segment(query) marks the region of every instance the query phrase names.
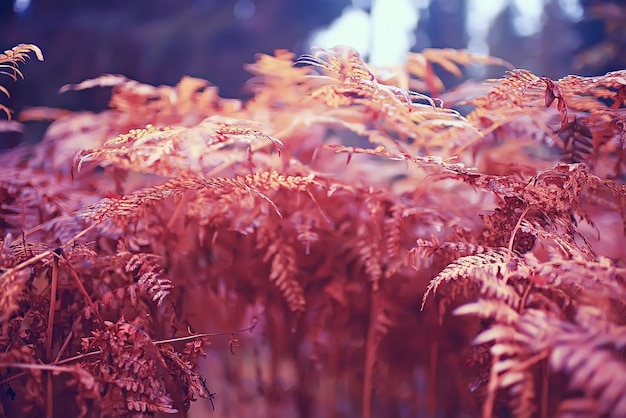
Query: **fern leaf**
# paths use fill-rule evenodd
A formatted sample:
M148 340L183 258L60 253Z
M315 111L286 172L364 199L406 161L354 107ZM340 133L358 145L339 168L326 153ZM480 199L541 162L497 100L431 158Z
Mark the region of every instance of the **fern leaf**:
M473 135L480 136L479 132L464 117L454 110L445 108L428 96L381 83L355 50L343 47L337 47L330 49L317 49L313 55L303 55L295 64L312 65L323 70L324 77L311 88L311 97L333 108L358 107L376 115L386 129L399 132L402 136L413 142L412 146L416 148L425 148L444 153L454 144L454 133L469 132Z
M508 325L512 325L519 319L519 315L517 311L501 301L488 299L479 299L478 301L465 304L457 308L453 312L454 315L462 316L467 315L472 315L483 318L493 318L499 323L503 323Z
M192 190L209 189L212 195L235 193L252 193L266 201L281 215L274 203L261 191L281 188L294 191L305 191L308 186L320 184L311 178L295 176L285 176L276 172L262 172L235 178L216 178L202 179L195 177L183 176L172 179L167 182L157 186L143 188L132 194L118 198L104 198L99 202L80 211L77 215L82 218L89 219L100 222L107 219L133 216L143 207L168 199L179 197L186 191Z
M626 289L621 278L626 277L626 269L615 266L613 262L607 258L600 256L597 261L581 259L559 259L555 257L548 261L540 263L530 257L526 257L528 263L534 266L535 274L539 283L543 283L547 286L555 286L561 288L571 288L575 292L584 289L591 291L595 294L619 300L626 294Z
M573 163L579 163L587 161L594 148L593 142L593 135L591 131L586 125L583 120L575 118L575 120L564 125L558 132L558 136L561 141L563 141L563 147L568 155L568 162Z
M292 312L298 312L304 310L306 303L304 296L304 291L297 279L298 271L296 261L296 254L293 247L279 240L270 245L265 256L266 260L271 257L271 270L269 278L282 294Z
M276 230L268 230L266 226L262 226L258 232L260 238L257 244L257 248L261 248L265 247L264 262L271 261L269 279L280 292L292 312L300 312L304 311L306 305L306 301L304 297L304 290L298 279L298 265L296 259L296 252L292 244L281 236Z
M297 234L296 238L298 242L302 243L305 248L305 254L309 255L311 251L311 246L320 240L320 235L317 231L319 223L318 216L314 216L308 211L302 210L293 213L289 218L292 223Z
M435 277L430 282L422 300L422 310L430 293L436 293L440 285L466 278L470 283L474 282L480 285L480 292L505 301L516 310L519 305L521 298L514 288L507 285L508 280L513 277L528 278L532 270L519 258L504 251L491 250L484 253L459 258L450 264Z
M394 275L400 268L409 264L406 256L406 252L402 250L402 233L404 206L395 203L390 210L390 215L386 216L384 220L384 235L383 239L385 251L385 277L388 278Z
M588 345L581 340L575 341L561 341L552 351L550 358L550 366L557 371L563 371L571 375L570 384L572 388L583 389L586 395L597 399L597 408L601 413L608 414L612 417L620 417L626 415L626 365L622 359L610 351Z
M129 79L124 76L116 74L104 74L95 78L85 80L80 83L76 84L69 84L62 86L59 90L59 94L69 91L78 91L87 89L91 89L95 87L114 87L130 81Z
M174 413L178 410L173 407L172 400L166 391L163 377L167 375L166 363L158 349L143 329L139 320L129 323L122 319L115 323L108 323L107 329L94 331L94 337L86 341L84 345L89 347L96 348L102 352L102 358L110 359L107 363L107 367L99 367L99 361L88 362L87 366L95 377L105 382L106 386L104 391L103 404L116 409L112 411L105 411L109 414L148 413L162 412L169 413ZM119 396L125 401L121 404L115 400Z
M97 162L132 171L145 172L166 176L195 172L206 173L224 161L226 155L217 153L225 149L232 154L232 147L241 146L249 149L258 147L259 143L267 142L276 146L283 145L280 141L257 130L246 127L250 123L212 116L189 128L159 128L149 125L143 129L134 129L127 133L107 141L101 148L81 151L75 158L75 170L79 172L86 161ZM247 155L242 153L241 161L246 161Z
M367 274L370 281L377 283L383 276L383 267L381 261L380 237L376 237L376 234L371 231L366 225L359 225L357 233L357 247L360 259L364 266L366 274ZM374 287L376 290L377 286L375 283Z
M0 53L0 74L8 75L10 77L15 81L20 78L24 78L22 72L19 70L18 65L25 62L31 52L34 52L39 62L44 60L42 52L36 45L30 44L20 44L9 50L5 50L4 53ZM0 111L3 111L10 120L11 115L11 110L7 107L0 104ZM9 91L4 87L0 85L0 94L4 94L6 97L10 96Z
M518 331L515 327L518 317L511 322L494 324L474 338L473 344L491 344L490 350L493 360L491 365L489 386L487 390L494 394L498 388L507 389L510 396L509 403L516 417L532 417L536 409L535 400L534 367L538 361L546 356L542 353L536 356L528 346L529 342L526 336ZM495 314L497 318L508 321L517 313L500 301L500 306L488 306L494 310L489 316ZM475 313L474 305L469 308L461 307L460 312ZM507 309L511 310L502 317L500 314ZM483 316L482 312L478 312L478 316Z
M30 44L20 44L9 50L5 50L4 53L0 53L0 73L11 76L15 81L19 78L23 78L23 75L19 69L18 65L25 62L31 52L34 52L39 62L44 60L42 51L36 45ZM3 71L7 68L9 72Z
M171 280L164 276L164 271L158 263L158 257L152 254L133 254L125 267L126 272L133 272L137 278L137 285L151 296L153 301L157 303L159 307L168 295L173 287Z

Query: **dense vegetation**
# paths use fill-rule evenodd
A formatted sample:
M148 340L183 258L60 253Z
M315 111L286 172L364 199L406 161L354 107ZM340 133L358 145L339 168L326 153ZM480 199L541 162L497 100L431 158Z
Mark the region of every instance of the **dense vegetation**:
M432 49L410 54L402 68L371 68L351 48L337 47L298 57L281 49L250 64L252 98L244 102L220 97L216 88L206 81L185 76L176 86L151 86L113 74L62 87L61 92L93 88L112 88L109 110L99 113L33 108L20 113L20 121L54 120L40 144L0 154L0 381L5 396L0 404L3 416L137 416L187 411L194 400L205 397L204 408L227 417L252 409L257 416L584 416L626 416L625 195L622 172L626 114L626 70L593 77L568 76L556 81L518 68L484 84L468 81L448 92L437 74L443 71L460 76L466 65L511 66L503 61L458 50ZM37 47L22 44L0 55L0 66L13 77L22 76L17 66ZM200 367L206 353L224 368ZM19 129L14 121L5 121L1 129Z

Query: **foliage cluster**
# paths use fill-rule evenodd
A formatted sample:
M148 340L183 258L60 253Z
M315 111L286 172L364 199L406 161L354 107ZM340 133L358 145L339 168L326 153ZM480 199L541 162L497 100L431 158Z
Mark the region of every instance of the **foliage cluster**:
M264 398L267 415L329 416L592 416L626 416L626 299L624 255L626 191L622 182L626 113L626 70L595 77L568 76L556 81L517 68L486 84L467 82L448 92L437 75L444 71L461 76L466 65L509 65L504 61L455 50L427 50L409 55L404 67L372 69L352 48L334 47L297 58L287 50L260 56L246 68L254 75L247 86L254 95L245 102L220 97L214 85L186 76L175 86L151 86L117 75L106 75L60 89L112 88L109 110L98 113L31 108L20 115L21 120L54 119L41 144L0 155L0 383L6 395L0 404L0 416L137 416L188 411L191 402L219 391L215 406L227 416L253 396ZM223 362L253 362L230 370L229 387L209 368L200 373L199 360L220 337L198 331L231 331L228 351L249 353ZM20 46L0 57L13 70L32 46ZM260 325L248 336L233 331L255 325ZM245 389L249 379L257 380L255 390Z

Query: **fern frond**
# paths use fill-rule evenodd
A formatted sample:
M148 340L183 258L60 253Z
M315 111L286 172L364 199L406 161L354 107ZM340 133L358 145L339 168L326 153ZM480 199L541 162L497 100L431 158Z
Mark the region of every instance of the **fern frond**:
M487 251L487 249L481 245L468 242L440 242L436 236L432 236L430 240L418 239L416 242L416 246L411 249L410 252L415 258L429 258L436 252L442 250L450 250L455 256L455 258L466 255L481 254Z
M159 346L159 352L168 366L168 370L179 386L171 389L183 391L183 398L185 401L185 410L189 408L190 402L197 400L197 397L208 398L209 394L205 386L202 382L202 377L198 373L194 371L198 363L197 358L191 359L188 353L181 354L175 351L170 344ZM186 344L185 351L190 351L190 347L195 347L199 348L203 356L207 356L202 349L202 345L206 345L209 343L200 338Z
M518 326L520 330L526 337L527 345L536 351L549 350L549 365L555 372L563 372L569 375L569 385L571 389L582 391L586 398L596 400L596 412L614 417L623 416L626 411L625 395L626 391L626 365L619 351L626 347L626 332L623 326L617 326L593 306L579 306L573 322L565 320L552 313L536 309L528 310L522 317Z
M419 156L413 155L403 152L394 152L381 145L374 149L330 144L323 147L338 153L348 153L348 163L353 154L363 154L387 158L393 161L407 161L423 167L429 167L440 168L446 171L457 173L466 173L470 175L474 174L477 178L481 176L477 170L470 168L466 168L463 163L452 163L453 158L449 159L444 159L437 156Z
M422 300L422 310L430 293L436 293L440 285L461 280L461 285L474 282L480 284L480 294L486 294L504 301L516 310L521 300L520 295L515 289L507 284L510 279L514 277L528 278L532 272L522 259L506 251L500 250L490 250L485 253L462 257L454 261L446 267L434 278L430 282Z
M221 98L216 87L205 80L186 76L182 78L176 86L154 86L138 82L120 75L108 74L76 84L63 86L61 92L87 89L97 87L114 87L109 105L113 109L100 113L101 117L109 116L106 126L109 138L128 132L132 129L140 129L148 125L153 125L159 127L191 127L212 115L230 116L240 111L242 103L238 100Z
M597 408L601 413L608 414L612 417L620 417L626 415L626 403L625 399L626 389L626 365L623 360L611 352L586 345L580 341L561 342L553 351L551 357L551 366L557 371L563 371L571 374L570 384L571 388L584 388L585 395L594 396L597 400Z
M400 268L409 264L406 251L403 251L402 234L403 223L404 219L405 207L399 204L394 204L389 211L389 215L385 216L384 223L384 236L383 236L385 260L385 279L393 276Z
M357 83L361 81L368 80L373 81L375 78L374 74L370 71L358 52L353 48L342 46L338 46L331 48L326 48L314 47L311 54L304 54L295 61L294 65L311 65L315 67L321 68L323 73L334 77L342 81L348 81Z
M153 413L157 412L174 413L178 411L173 406L172 400L166 391L163 377L169 375L162 355L151 339L141 327L141 321L128 322L121 320L115 323L109 323L106 329L94 332L94 337L83 341L84 348L97 349L102 352L102 358L108 359L107 367L99 367L99 361L87 362L87 366L93 375L103 382L105 395L102 403L115 409L103 414ZM116 402L117 397L124 399L124 403Z
M582 119L575 118L572 122L567 123L562 127L558 133L558 137L563 143L563 147L568 157L566 162L575 163L580 163L588 160L594 149L593 138L593 134Z
M364 266L365 272L370 280L374 283L374 289L377 289L377 283L383 276L383 267L381 261L381 238L379 234L371 229L366 225L359 225L357 232L357 241L356 245L360 259Z
M30 44L20 44L9 50L5 50L4 53L0 53L0 73L9 76L15 81L20 78L24 77L18 66L20 64L25 62L31 52L34 52L39 61L43 61L43 55L40 49L36 45ZM0 104L0 111L3 111L10 120L11 115L11 110L7 107ZM0 84L0 94L3 94L8 97L10 96L9 91Z
M487 388L487 399L483 407L483 415L490 416L484 412L491 410L498 389L507 389L510 397L508 403L512 409L515 417L532 417L536 409L535 402L536 393L535 384L535 370L537 363L548 355L544 352L535 353L528 346L526 336L519 332L515 326L519 319L519 315L501 302L495 302L503 306L495 306L491 303L487 305L491 312L485 313L476 311L477 305L461 306L457 311L464 313L476 314L480 317L496 316L502 320L487 329L474 338L473 344L491 344L490 351L492 358L489 381ZM509 321L518 315L512 322Z
M0 219L5 232L12 232L14 236L23 232L28 235L28 240L38 240L43 232L34 235L30 234L40 231L59 232L52 235L46 243L52 247L66 241L62 238L82 227L81 222L71 216L72 212L94 201L92 191L82 190L80 185L72 182L67 178L56 178L38 170L29 168L7 168L0 173Z
M147 254L133 254L126 264L125 268L126 272L131 272L135 275L138 286L150 295L153 301L159 306L168 295L173 287L171 280L164 275L164 270L159 264L159 257L152 254Z
M97 77L90 79L85 80L77 84L69 84L62 86L59 90L59 94L69 91L78 91L87 89L91 89L97 87L114 87L130 81L127 77L117 74L104 74Z
M468 303L460 306L454 309L453 314L458 316L471 315L483 318L493 318L496 322L508 325L515 324L519 317L519 313L510 306L498 300L488 299L480 299L475 302Z
M5 50L4 53L0 53L0 73L10 76L15 80L19 78L23 78L23 75L19 69L18 65L25 62L31 52L34 52L39 62L44 60L42 51L36 45L30 44L20 44L9 50ZM8 68L9 72L3 71Z
M305 254L309 255L311 251L311 246L318 242L320 239L320 235L317 231L321 223L317 214L313 214L309 211L305 210L297 211L291 214L289 218L296 232L296 238L305 248Z
M279 111L274 115L280 120L285 116L280 110L287 108L300 110L296 112L291 112L284 120L287 124L291 124L293 118L301 117L300 111L312 110L307 102L302 99L312 87L308 84L313 80L306 77L311 71L308 67L295 67L294 62L295 54L285 50L276 50L274 56L265 54L258 54L255 64L248 64L243 67L255 76L245 84L255 95L247 104L247 108L254 114L261 114L266 115L269 108Z
M607 119L605 114L622 106L625 86L624 71L618 71L597 77L567 76L555 81L546 77L540 77L526 70L517 69L509 72L503 79L492 80L493 90L488 94L466 102L477 107L466 118L481 128L484 135L494 132L505 125L517 124L546 132L540 140L553 139L557 134L562 142L562 145L570 156L569 160L579 162L598 158L601 148L611 140L619 138L624 129L619 127L619 121ZM557 128L552 121L555 114L549 110L555 101L560 121ZM607 156L611 150L610 146L604 152Z
M295 176L285 176L277 172L262 172L241 177L231 178L222 177L203 179L197 177L183 176L172 179L160 185L143 188L131 194L117 198L105 198L93 205L87 207L77 213L78 217L100 222L107 219L133 216L142 208L160 201L180 197L185 191L197 191L206 188L204 198L211 196L227 195L231 193L238 195L251 193L261 198L267 202L280 214L276 205L261 191L283 189L294 191L304 191L310 186L320 184L312 178Z
M331 49L316 49L313 55L303 55L295 64L310 65L323 69L324 77L316 79L316 83L311 89L311 97L332 108L357 107L370 114L376 115L375 119L379 120L382 127L399 133L402 138L407 138L414 149L423 149L446 153L454 143L455 133L464 132L480 137L480 133L464 117L454 110L445 108L428 96L381 83L354 49L343 47L336 47Z
M143 172L167 176L193 172L206 173L224 161L226 154L217 154L223 150L231 154L236 146L253 149L266 142L277 146L282 144L279 140L271 137L257 130L246 127L250 123L216 117L209 117L192 128L159 128L149 125L143 129L134 129L127 133L110 140L97 149L81 151L75 158L76 171L80 171L86 162L97 162L132 171ZM241 161L246 161L247 155L242 153Z
M599 256L598 260L576 259L558 259L556 255L549 260L539 263L532 255L528 254L524 257L527 262L534 267L535 277L532 281L547 287L553 286L565 289L571 288L573 293L577 293L583 289L591 291L596 295L602 296L617 300L621 300L626 294L626 287L623 282L626 277L626 268L618 267L608 258Z
M285 299L289 307L292 312L299 312L304 311L306 304L303 287L298 280L298 269L296 261L296 253L292 245L277 237L269 244L263 260L267 262L271 259L271 269L269 279L277 288Z

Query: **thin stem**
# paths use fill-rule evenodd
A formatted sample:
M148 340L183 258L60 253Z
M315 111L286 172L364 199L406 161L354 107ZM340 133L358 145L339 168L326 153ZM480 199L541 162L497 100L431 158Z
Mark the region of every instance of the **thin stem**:
M250 332L256 327L257 323L256 317L255 319L254 317L252 325L246 328L230 332L203 333L199 334L195 334L187 336L164 340L154 341L153 342L154 345L159 345L192 340L200 338L230 335L234 333L240 333L248 331ZM63 364L83 359L100 353L100 351L93 351L81 354L52 363L54 365ZM131 347L130 345L127 347Z
M64 342L61 347L57 355L53 364L56 364L60 360L63 353L66 350L70 343L74 334L74 331L82 319L82 316L79 316L74 322L70 331L66 337Z
M521 227L521 223L525 217L530 208L531 207L527 207L522 213L519 218L516 224L509 240L508 247L507 262L507 266L510 259L512 256L513 247L514 241L516 234L520 228Z
M499 383L498 372L497 374L496 369L494 366L500 359L500 355L493 356L489 379L487 387L487 396L482 409L482 418L492 418L494 405Z
M65 255L60 255L65 260L70 271L71 275L75 281L84 297L91 309L93 313L96 317L101 327L105 327L104 321L98 310L91 297L84 286L77 272L71 264Z
M540 416L542 418L548 418L549 406L549 400L550 378L550 370L545 363L545 372L542 377L541 382L542 386L541 391Z
M380 338L379 332L377 328L378 321L377 317L378 313L378 284L376 280L372 284L369 325L366 339L364 367L363 400L362 404L363 418L372 418L372 400L373 378L373 370L376 359L376 354Z
M48 364L36 364L14 363L0 363L0 368L14 368L26 370L30 370L34 369L51 371L72 372L75 370L71 367L65 367L60 365L87 358L100 353L100 351L92 351L90 352L81 354L61 360L56 360L52 363ZM256 318L253 318L252 324L248 327L236 331L226 332L204 333L164 340L154 341L153 344L158 345L186 341L206 337L212 337L228 335L232 335L233 333L252 332L257 324ZM22 372L0 380L0 385L5 384L29 374L26 372Z
M47 361L52 361L52 352L53 332L58 283L59 259L55 257L52 269L50 293L49 311L46 338L46 357ZM47 418L53 418L53 392L52 377L50 374L47 378L47 392L46 415Z
M51 361L52 355L52 343L54 320L55 315L56 301L58 285L58 269L59 271L58 259L55 258L52 268L50 291L49 310L47 328L45 348L46 356L46 361Z
M29 374L26 372L20 372L20 373L10 376L4 379L0 380L0 385L3 385L19 378L25 376ZM0 363L0 367L2 367L1 365Z
M28 370L39 370L57 372L76 372L75 368L72 367L60 366L52 364L39 364L17 363L0 363L0 368L12 368ZM0 385L5 383L10 379L6 379L2 381L0 381ZM13 376L17 377L18 375Z

